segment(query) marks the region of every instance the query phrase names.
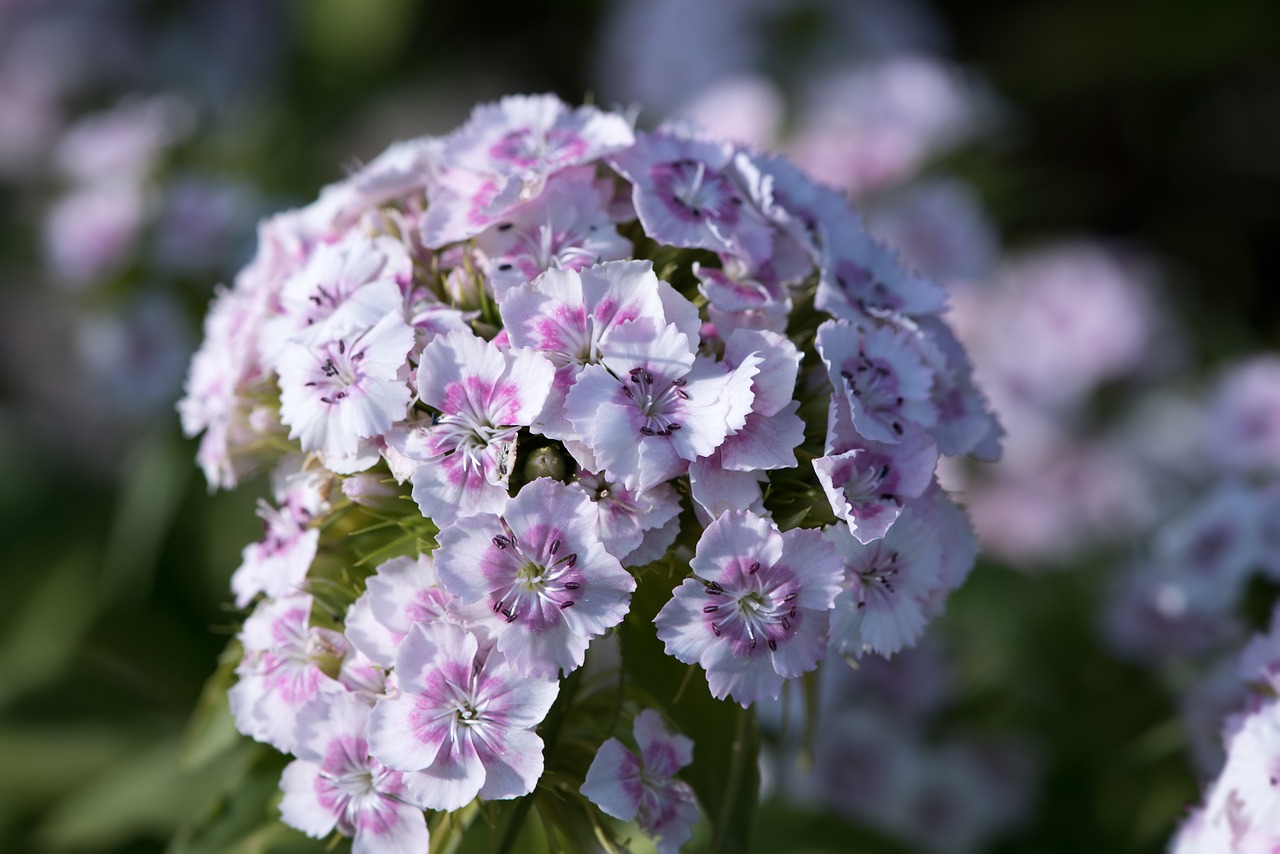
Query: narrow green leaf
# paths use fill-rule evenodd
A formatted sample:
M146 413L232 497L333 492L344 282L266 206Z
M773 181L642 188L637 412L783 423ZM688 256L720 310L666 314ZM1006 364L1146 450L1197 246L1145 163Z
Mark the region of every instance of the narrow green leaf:
M178 828L183 819L197 810L220 787L237 760L235 755L228 755L201 772L183 772L178 763L180 741L176 733L160 739L84 783L50 810L36 832L36 838L42 846L52 849L110 848L139 836L170 837Z
M0 710L20 696L56 682L79 652L81 642L101 610L102 603L93 593L94 559L83 548L40 570L47 575L16 613L0 646L0 705Z
M242 737L236 729L227 698L227 692L234 682L234 670L244 653L238 641L232 640L220 656L218 667L205 683L183 737L180 761L184 769L200 768L214 758L232 750L241 743Z
M144 601L150 590L160 548L179 506L182 493L195 469L186 460L187 446L174 443L167 435L154 432L141 437L127 463L127 470L116 505L116 511L101 569L102 592L112 601L122 599L134 604Z

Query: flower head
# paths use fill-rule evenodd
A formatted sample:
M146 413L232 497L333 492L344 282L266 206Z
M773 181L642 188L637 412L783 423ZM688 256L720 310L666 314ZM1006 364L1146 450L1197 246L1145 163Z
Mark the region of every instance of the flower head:
M705 668L712 694L720 699L729 694L744 706L761 699L776 699L784 681L812 669L823 656L827 635L827 614L838 592L842 572L837 554L818 531L797 529L782 533L770 522L746 511L729 511L706 528L690 565L697 577L685 580L654 620L659 639L665 641L667 653L686 663L699 663Z
M407 793L403 773L386 767L368 754L367 727L371 708L350 694L314 698L298 712L298 741L294 751L298 758L285 768L280 784L284 794L280 806L283 822L319 839L336 829L354 839L353 852L409 854L426 850L430 839L423 812Z
M608 739L601 745L588 770L580 791L607 814L625 821L635 821L649 835L656 838L660 854L675 854L692 835L692 827L699 817L699 810L691 786L673 775L692 762L693 742L686 737L668 732L659 713L646 708L637 715L634 724L634 737L641 751L639 757L615 738Z
M531 793L543 770L542 741L532 730L548 711L559 690L555 681L517 674L499 651L482 648L474 635L448 622L415 625L400 647L395 670L400 693L379 700L369 719L369 752L387 767L406 771L405 784L414 801L429 809L450 810L462 807L478 795L486 799L507 799Z
M543 406L551 386L554 367L535 353L521 350L502 351L493 344L463 331L435 338L423 351L417 372L418 400L437 411L433 425L422 429L416 451L421 463L413 473L413 496L424 515L444 526L460 517L498 509L506 498L509 473L505 461L521 427L530 425Z
M550 479L540 477L504 503L497 514L485 513L446 528L440 532L436 566L445 587L465 604L483 603L496 647L517 671L545 677L572 671L581 665L590 639L618 623L627 612L636 581L606 549L597 530L597 511L585 494Z

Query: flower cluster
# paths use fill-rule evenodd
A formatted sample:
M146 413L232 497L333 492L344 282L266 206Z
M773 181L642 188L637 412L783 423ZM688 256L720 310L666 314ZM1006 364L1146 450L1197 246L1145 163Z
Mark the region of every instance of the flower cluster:
M237 605L253 608L240 637L245 652L230 699L240 730L297 757L282 778L284 820L315 836L337 829L368 851L418 847L426 832L419 813L531 794L545 770L542 724L554 706L569 715L568 684L593 642L625 620L641 587L679 582L653 622L669 656L704 668L711 696L745 705L772 698L829 654L889 656L914 644L971 567L976 547L967 519L933 477L940 455L998 455L1000 430L973 381L968 358L942 318L944 293L867 234L848 202L781 159L672 129L638 132L624 116L534 95L483 105L452 135L399 143L308 206L264 221L257 256L214 301L180 407L185 432L202 435L198 458L212 487L232 487L254 472L274 469L275 503L262 505L266 539L248 547L233 582ZM634 716L642 762L605 733L581 791L609 816L636 817L670 847L686 837L694 799L673 776L691 751L661 723L663 709Z

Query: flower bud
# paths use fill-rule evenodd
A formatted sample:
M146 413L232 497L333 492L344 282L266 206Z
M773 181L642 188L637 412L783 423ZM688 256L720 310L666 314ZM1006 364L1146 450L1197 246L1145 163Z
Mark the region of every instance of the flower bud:
M541 477L546 477L563 481L567 473L565 461L560 453L551 447L542 447L533 451L526 460L522 472L525 481L531 481Z

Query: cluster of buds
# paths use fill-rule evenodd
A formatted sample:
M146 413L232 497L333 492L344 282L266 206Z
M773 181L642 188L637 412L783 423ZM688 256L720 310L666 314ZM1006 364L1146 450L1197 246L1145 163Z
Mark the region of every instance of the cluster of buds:
M454 134L399 143L306 207L264 221L257 256L213 302L180 406L185 432L202 435L198 458L212 488L231 487L252 473L272 469L275 501L261 505L267 536L249 547L231 582L238 607L249 609L231 704L240 731L297 757L281 778L283 820L316 837L336 830L355 837L357 851L425 849L424 811L458 811L474 801L521 798L540 785L549 712L570 713L589 646L623 622L646 589L666 601L646 627L676 660L703 668L710 695L746 706L773 698L828 656L890 655L915 643L972 566L976 546L966 517L934 479L939 455L998 456L1000 429L974 384L967 356L942 318L945 293L871 238L841 193L816 184L784 160L672 128L640 133L620 115L534 95L481 106ZM667 851L678 850L697 815L693 790L674 775L694 758L690 741L666 728L674 712L631 688L624 654L611 730L593 729L594 758L573 784L555 783L592 809L635 822ZM613 737L634 719L634 752Z

